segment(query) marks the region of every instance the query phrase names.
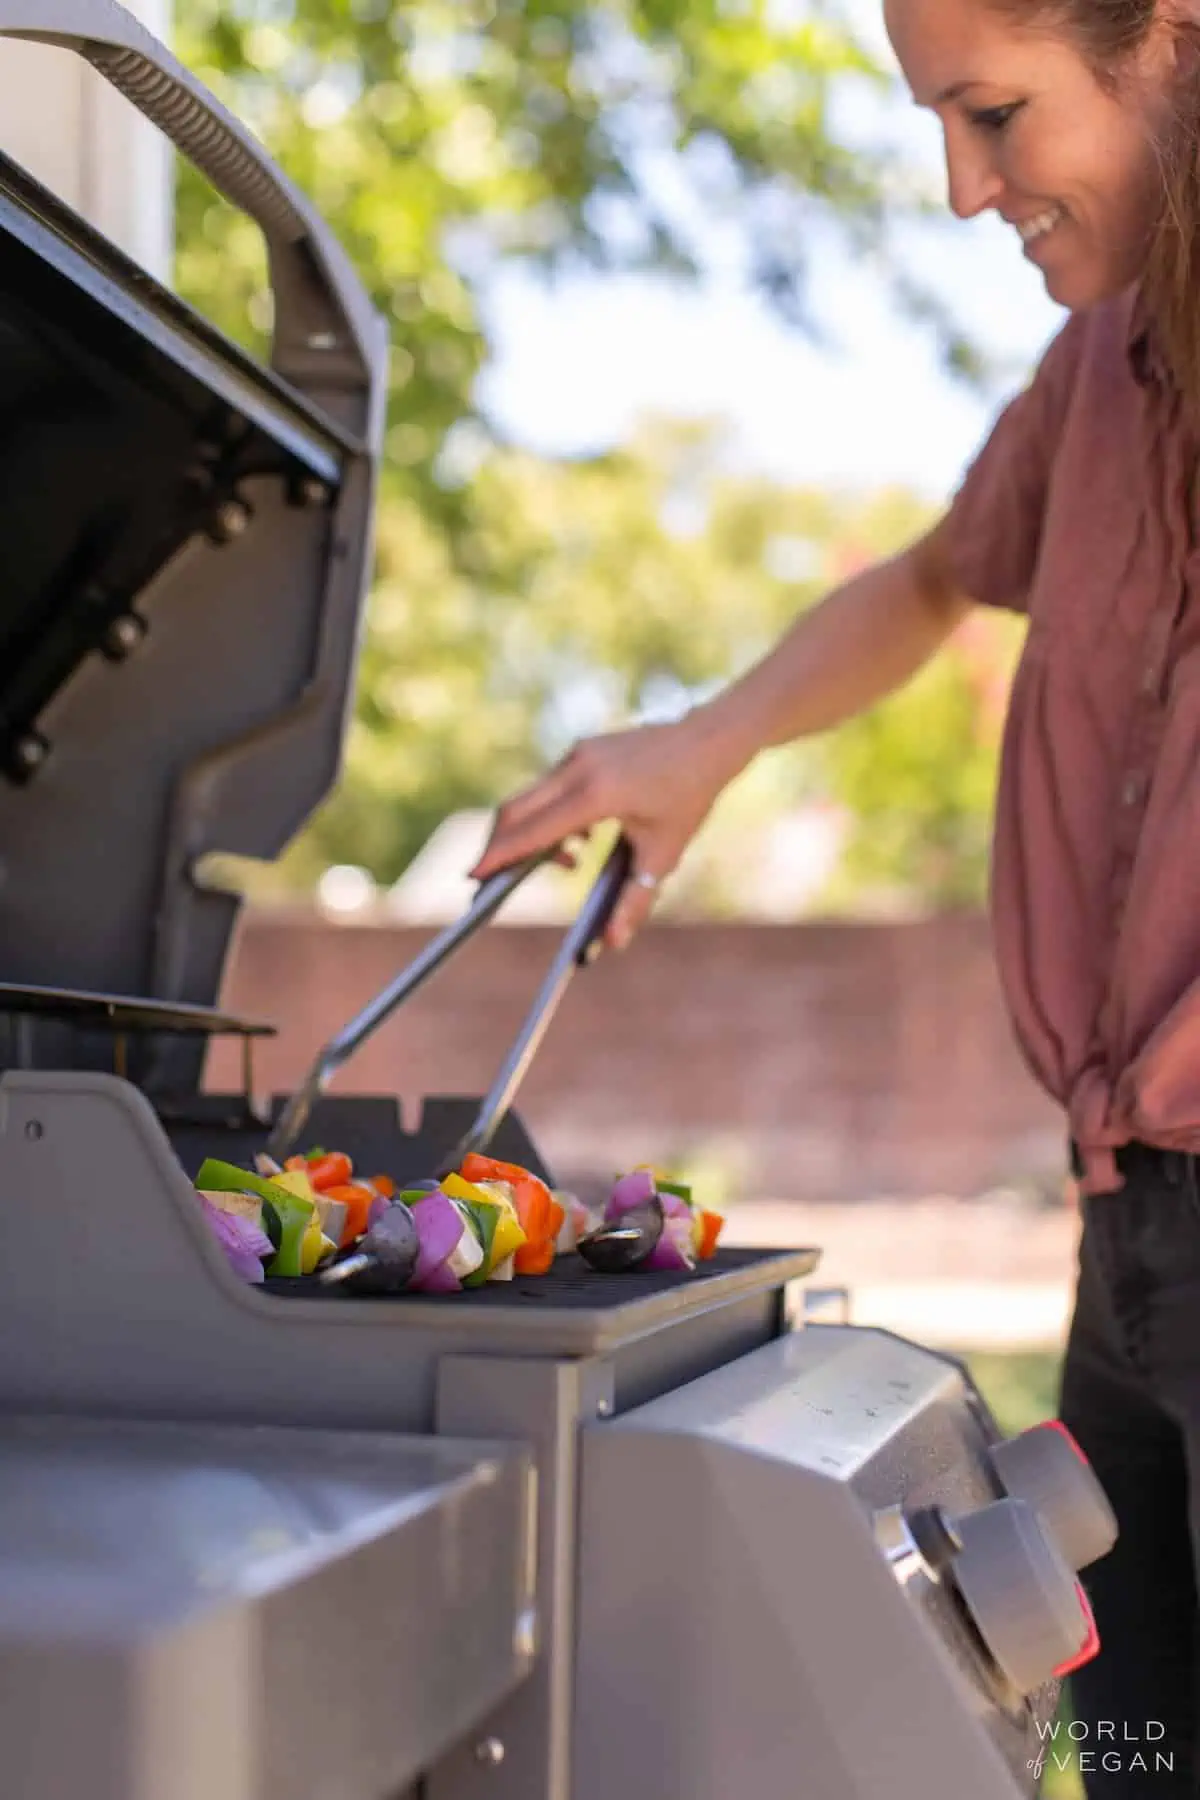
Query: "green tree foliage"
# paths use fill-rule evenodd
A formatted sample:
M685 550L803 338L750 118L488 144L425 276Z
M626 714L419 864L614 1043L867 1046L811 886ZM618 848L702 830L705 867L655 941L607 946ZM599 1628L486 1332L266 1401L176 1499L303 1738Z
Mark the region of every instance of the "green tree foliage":
M1021 628L1013 619L978 616L965 621L946 650L891 700L841 729L826 742L825 755L831 790L852 817L852 831L832 899L844 906L871 893L932 909L980 905L986 894L997 759L1011 673L1021 641Z
M345 783L291 858L292 874L308 876L331 860L363 862L382 880L394 880L446 813L464 805L488 805L579 736L638 716L670 714L758 658L798 612L855 569L911 540L928 520L927 511L901 492L865 500L722 473L717 432L663 423L649 425L624 452L592 460L551 463L511 449L495 451L474 474L470 535L453 565L444 534L410 501L384 512L380 575ZM827 797L844 809L851 820L845 867L827 901L840 910L872 891L943 906L982 898L996 751L1015 634L1004 621L979 617L965 623L943 656L883 707L816 743L767 757L724 798L694 849L674 894L689 909L736 912L747 859L769 821L807 801Z
M485 349L478 308L480 288L500 259L522 258L550 272L580 266L694 275L707 242L790 317L804 321L810 259L836 235L879 257L905 299L928 314L930 307L891 252L887 222L920 203L886 148L850 148L834 128L835 111L855 87L885 81L832 5L791 0L407 0L177 0L176 29L184 58L252 125L335 225L395 330L392 464L429 480L447 429L472 411L472 386ZM252 229L225 214L202 183L185 173L180 198L183 246L179 282L239 338L264 334L269 322L261 256ZM951 356L962 355L950 324L933 308Z
M345 783L291 860L295 872L326 860L362 862L385 881L396 877L437 822L459 805L487 805L582 735L639 714L670 712L759 655L818 583L838 505L826 497L721 475L713 454L715 439L700 427L656 425L620 453L584 461L549 462L513 449L493 451L472 476L469 515L452 556L446 534L413 499L394 499L383 513L377 588Z
M356 861L391 880L448 811L493 801L579 735L638 711L669 709L756 657L796 610L861 554L890 549L916 525L914 504L894 495L870 506L719 476L711 433L658 425L618 454L554 465L497 442L475 405L476 379L488 353L481 306L492 273L515 258L554 274L584 267L692 277L712 244L789 318L804 324L810 260L840 238L872 256L899 300L929 316L952 363L970 360L964 344L891 253L888 221L920 206L887 153L850 147L833 123L850 89L884 81L832 4L783 0L259 0L176 0L178 50L259 134L332 223L392 326L393 345L378 577L344 784L286 862L289 879L306 880L327 861ZM856 866L867 881L929 882L940 897L975 888L989 746L978 747L964 674L951 664L834 745L774 762L727 801L712 829L729 831L826 783L865 820ZM254 230L186 169L180 172L179 288L234 337L262 351L271 327L263 250ZM949 746L952 765L939 770L937 743Z

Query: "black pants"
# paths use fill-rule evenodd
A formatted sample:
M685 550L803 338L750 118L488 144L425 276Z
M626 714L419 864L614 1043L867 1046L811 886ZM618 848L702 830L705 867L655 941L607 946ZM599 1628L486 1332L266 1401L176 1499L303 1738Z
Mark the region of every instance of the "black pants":
M1061 1415L1090 1459L1118 1517L1121 1536L1113 1552L1082 1575L1096 1615L1102 1647L1097 1658L1074 1675L1071 1688L1079 1738L1055 1748L1081 1772L1089 1800L1157 1800L1200 1796L1200 1760L1197 1751L1200 1674L1195 1567L1200 1557L1200 1184L1197 1160L1132 1147L1119 1158L1126 1182L1123 1191L1084 1199L1077 1299L1062 1373Z

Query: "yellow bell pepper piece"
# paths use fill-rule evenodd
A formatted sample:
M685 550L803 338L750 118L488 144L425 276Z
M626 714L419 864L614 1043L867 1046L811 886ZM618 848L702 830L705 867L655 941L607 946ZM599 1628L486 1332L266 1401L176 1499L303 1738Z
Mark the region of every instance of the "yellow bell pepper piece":
M489 1262L489 1275L527 1243L527 1235L521 1225L511 1193L504 1183L483 1182L476 1185L485 1202L495 1205L499 1211Z
M442 1181L442 1189L450 1197L492 1207L498 1212L488 1263L488 1274L526 1243L526 1234L520 1224L515 1205L505 1184L489 1182L473 1183L454 1172Z
M270 1177L272 1184L300 1198L315 1204L317 1197L307 1174L299 1170L286 1170L281 1173Z
M451 1173L442 1180L441 1189L449 1198L482 1203L494 1204L493 1200L477 1185L467 1181L458 1173Z
M320 1220L315 1212L306 1230L301 1245L301 1274L308 1275L313 1274L322 1260L337 1248L322 1232Z

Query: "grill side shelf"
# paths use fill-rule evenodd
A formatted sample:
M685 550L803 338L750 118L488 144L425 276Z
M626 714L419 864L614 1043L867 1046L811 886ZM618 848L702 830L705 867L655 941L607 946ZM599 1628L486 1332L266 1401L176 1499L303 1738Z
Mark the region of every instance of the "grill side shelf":
M262 1037L277 1035L277 1028L265 1023L241 1019L216 1009L164 1001L0 982L0 1014L42 1016L116 1033L135 1031Z

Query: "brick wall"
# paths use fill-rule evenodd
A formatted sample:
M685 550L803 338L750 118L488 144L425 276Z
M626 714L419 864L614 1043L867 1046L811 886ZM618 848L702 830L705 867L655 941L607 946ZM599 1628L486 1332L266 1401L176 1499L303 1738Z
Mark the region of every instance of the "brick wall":
M853 1197L876 1193L972 1193L1012 1180L1057 1178L1063 1135L1056 1110L1037 1092L1018 1058L999 997L984 920L958 917L904 925L661 925L576 978L522 1092L520 1109L560 1180L583 1181L641 1161L696 1159L725 1170L742 1193L784 1198ZM389 1022L338 1079L345 1092L482 1093L558 941L550 929L501 927L486 931ZM280 1025L280 1039L259 1049L260 1085L283 1091L295 1082L313 1051L414 955L426 934L405 929L329 925L311 917L260 915L244 924L226 988L226 1004ZM237 1080L232 1055L220 1048L212 1072L214 1086Z

